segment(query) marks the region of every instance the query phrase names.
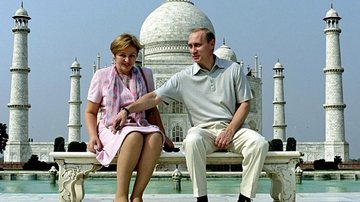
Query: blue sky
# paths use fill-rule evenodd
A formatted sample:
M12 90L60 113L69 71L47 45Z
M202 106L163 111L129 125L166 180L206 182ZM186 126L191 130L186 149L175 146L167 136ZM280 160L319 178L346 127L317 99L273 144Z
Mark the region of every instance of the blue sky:
M284 66L287 136L294 137L299 141L323 141L325 137L324 111L323 107L325 95L324 96L325 36L323 32L326 23L322 20L332 4L342 18L340 22L342 65L345 70L343 74L344 102L347 106L345 110L345 127L346 139L350 144L350 158L360 158L360 147L356 147L360 139L360 90L360 62L357 50L360 46L359 35L360 1L352 0L345 1L337 0L305 0L301 1L287 0L220 1L216 0L193 0L194 4L208 16L214 25L217 37L217 48L225 37L227 45L234 50L239 60L244 60L245 66L254 66L254 56L257 54L263 67L263 134L268 140L272 139L273 105L273 67L277 60ZM129 32L138 36L143 22L150 13L162 4L164 0L109 0L105 1L89 0L54 0L50 1L42 0L33 1L24 0L24 7L32 18L29 23L31 31L28 38L30 72L29 77L29 102L31 106L29 113L29 136L36 141L52 141L59 136L67 138L68 106L70 83L70 67L76 56L81 66L81 82L82 114L85 106L87 90L92 76L92 69L98 53L102 57L102 66L109 65L111 61L109 46L114 37L124 32ZM11 30L14 24L12 17L20 6L21 1L13 0L1 0L0 7L0 122L8 124L10 85L10 70L13 47L13 34ZM82 116L82 140L87 141L84 119Z

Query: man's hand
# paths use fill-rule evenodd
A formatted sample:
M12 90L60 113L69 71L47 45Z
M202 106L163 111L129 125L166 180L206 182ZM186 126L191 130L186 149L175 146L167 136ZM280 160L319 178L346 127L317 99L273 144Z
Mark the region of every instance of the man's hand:
M119 129L120 131L125 124L127 119L127 118L129 114L128 115L128 110L125 110L124 108L120 110L118 114L114 117L112 131L115 134Z
M215 145L220 149L227 149L227 148L232 141L234 133L234 131L229 129L225 129L216 137L215 141Z

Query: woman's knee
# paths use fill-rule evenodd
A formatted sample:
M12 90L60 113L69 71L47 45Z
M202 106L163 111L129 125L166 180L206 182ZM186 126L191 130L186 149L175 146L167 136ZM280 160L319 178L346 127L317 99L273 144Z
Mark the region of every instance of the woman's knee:
M132 132L130 133L126 136L123 144L129 143L136 144L143 144L144 139L142 134L138 132Z
M164 136L160 133L157 132L155 133L145 135L145 143L143 144L157 145L162 146Z

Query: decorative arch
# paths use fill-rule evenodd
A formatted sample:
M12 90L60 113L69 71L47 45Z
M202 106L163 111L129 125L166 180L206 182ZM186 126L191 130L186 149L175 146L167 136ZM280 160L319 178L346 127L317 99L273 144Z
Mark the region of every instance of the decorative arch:
M171 108L172 106L171 112L174 113L183 113L184 111L183 103L175 101L173 103L172 101Z
M184 138L184 131L182 127L177 123L172 129L171 132L171 136L173 141L176 142L182 142Z

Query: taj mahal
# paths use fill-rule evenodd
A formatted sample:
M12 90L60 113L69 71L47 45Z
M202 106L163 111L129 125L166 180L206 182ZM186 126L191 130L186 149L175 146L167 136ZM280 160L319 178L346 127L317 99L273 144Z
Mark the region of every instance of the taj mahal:
M159 87L174 74L193 63L188 48L187 42L189 31L195 27L207 27L216 34L216 30L208 17L190 0L167 0L148 15L142 25L140 33L140 40L145 47L138 57L136 65L149 67L153 69L155 88ZM12 64L10 68L11 78L11 87L10 100L8 105L9 113L9 139L4 155L4 162L26 162L33 155L37 155L40 161L51 162L49 154L54 148L54 142L35 142L29 141L28 127L29 119L28 113L31 107L28 98L28 83L33 81L28 79L30 72L28 65L28 44L27 39L30 32L29 22L31 18L22 4L13 17L15 24L12 30L14 37ZM325 77L325 102L323 106L325 113L325 140L321 142L297 142L297 150L304 153L303 161L312 161L322 159L333 161L335 156L340 156L344 162L349 160L349 145L346 141L344 125L344 110L346 106L343 99L342 76L344 70L341 65L340 42L340 16L331 6L323 19L325 23L324 33L326 41L326 64L323 70ZM81 127L82 127L80 106L85 100L80 97L81 69L79 62L75 59L70 67L71 72L70 77L71 85L69 103L68 136L65 144L75 141L81 142ZM285 115L286 97L284 91L284 67L278 61L273 68L274 91L273 110L273 139L281 139L286 144L286 122ZM190 127L186 110L182 103L174 102L170 104L158 106L167 135L177 144L181 144L186 135L186 132ZM244 69L251 87L254 98L251 102L250 112L245 122L253 129L262 132L262 68L259 57L255 56L253 66ZM215 54L219 57L237 62L244 68L244 62L239 60L234 51L223 41L222 45L215 50ZM100 59L98 55L98 63L93 67L94 71L100 68Z

